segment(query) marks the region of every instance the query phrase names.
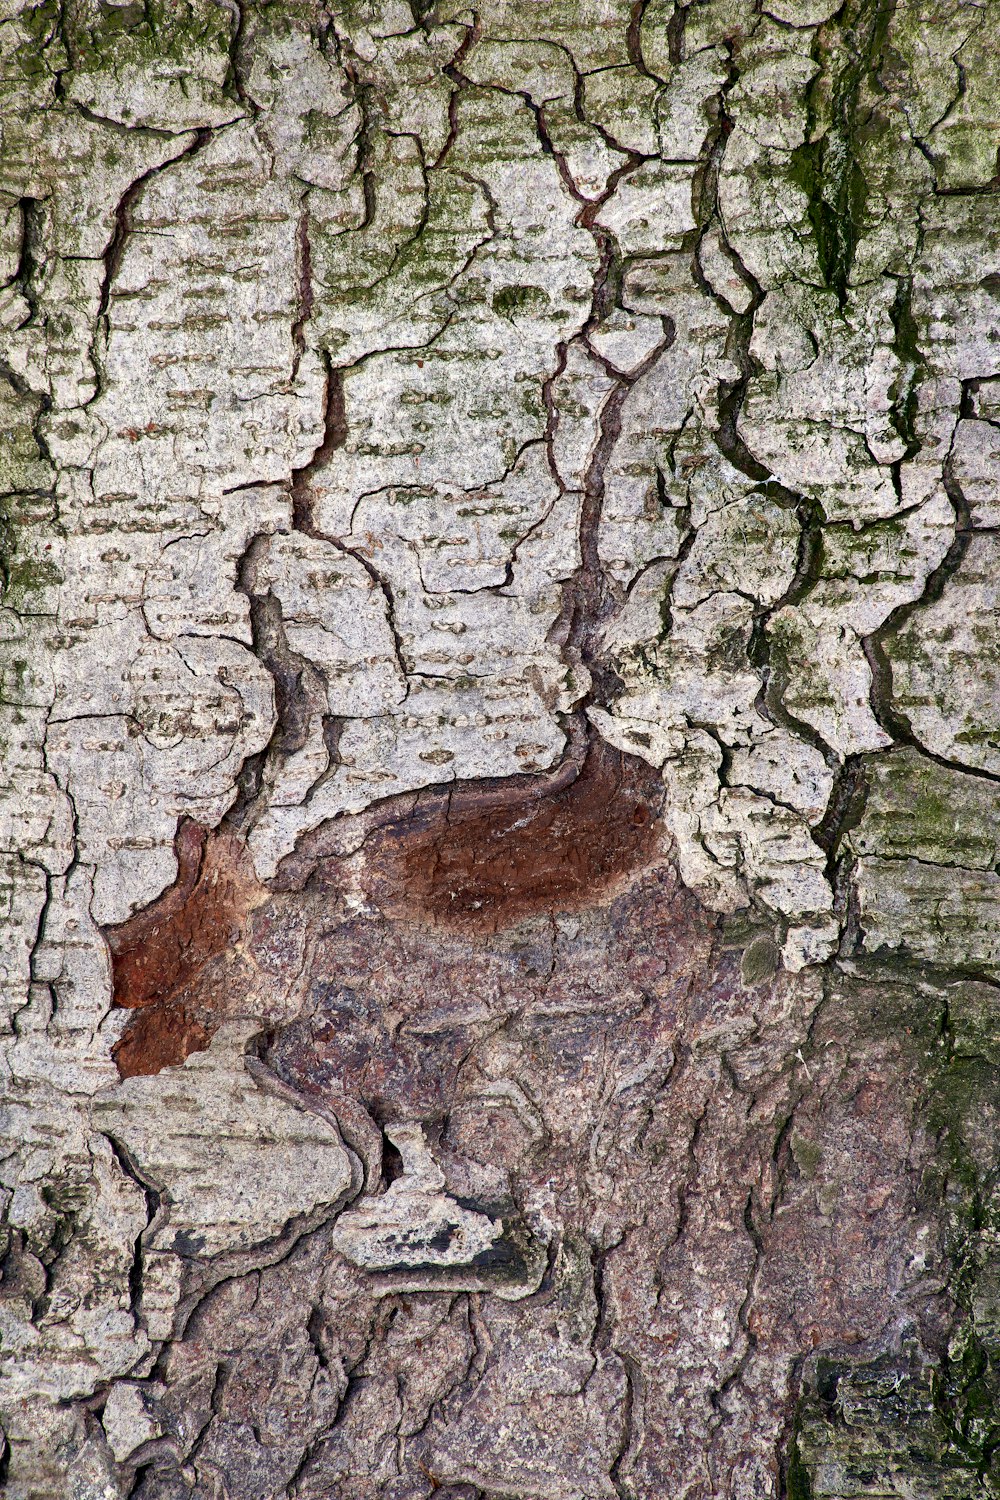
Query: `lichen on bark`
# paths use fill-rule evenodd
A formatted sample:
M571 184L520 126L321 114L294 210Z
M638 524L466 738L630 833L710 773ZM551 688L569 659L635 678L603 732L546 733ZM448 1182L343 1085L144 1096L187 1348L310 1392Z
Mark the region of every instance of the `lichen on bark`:
M961 1497L1000 1493L997 1016L1000 975L1000 684L996 671L999 273L996 0L775 0L350 0L8 1L0 11L0 984L1 1001L0 1474L11 1500L429 1500Z

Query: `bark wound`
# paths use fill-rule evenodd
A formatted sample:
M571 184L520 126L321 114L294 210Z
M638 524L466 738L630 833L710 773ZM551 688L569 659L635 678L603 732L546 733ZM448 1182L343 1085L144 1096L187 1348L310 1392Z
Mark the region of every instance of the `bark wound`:
M374 837L369 858L370 888L374 898L388 909L401 902L434 923L453 923L490 933L530 915L584 905L617 879L648 863L657 847L655 821L664 790L657 774L642 762L594 742L578 775L569 785L548 796L466 785L441 798L433 810L390 825Z
M105 933L112 955L114 1004L140 1012L113 1050L121 1077L159 1072L162 1067L181 1063L190 1053L206 1048L215 1029L192 1006L189 998L203 965L237 943L255 894L256 883L243 844L231 834L212 834L191 820L180 825L176 843L178 874L174 885L146 909Z
M315 917L330 894L353 887L390 920L421 928L454 927L476 942L524 919L602 903L624 879L661 861L661 840L657 824L664 788L655 770L594 740L579 767L568 763L555 777L465 783L448 792L402 799L365 841L359 855L321 855L304 866L300 903ZM188 821L177 836L178 876L174 886L146 909L106 934L112 954L115 1004L139 1012L113 1050L121 1077L159 1072L209 1045L234 985L218 971L232 965L253 908L269 901L268 891L256 881L244 844L232 833L211 833ZM253 935L246 940L251 962L255 960Z

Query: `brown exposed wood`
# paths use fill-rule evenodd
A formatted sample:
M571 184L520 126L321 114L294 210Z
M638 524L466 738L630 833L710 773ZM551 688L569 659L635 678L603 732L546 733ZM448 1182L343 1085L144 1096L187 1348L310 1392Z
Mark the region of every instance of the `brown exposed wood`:
M501 786L484 789L468 784L376 834L369 845L365 886L385 909L414 911L435 923L447 923L492 933L529 915L576 908L601 893L617 879L648 864L658 845L655 823L664 793L658 775L644 763L597 741L591 745L579 774L567 787L536 799L522 791L511 797Z
M149 907L104 933L112 955L114 1004L143 1012L115 1046L114 1053L122 1077L158 1072L163 1066L180 1063L192 1052L207 1047L215 1028L204 1016L200 1017L183 1001L204 965L237 943L249 910L261 894L242 842L229 833L211 834L198 824L188 820L180 826L176 843L178 871L175 883Z
M393 923L459 929L475 943L525 918L576 909L608 899L622 879L649 867L661 852L657 821L664 791L655 771L597 740L567 776L472 783L422 799L400 798L391 816L364 841L360 854L319 857L298 900L307 922L320 920L334 893L353 887ZM248 982L236 976L235 946L240 943L252 968L273 966L274 928L291 930L288 919L268 922L268 893L254 878L245 846L233 833L210 833L189 821L177 837L178 875L174 886L145 911L106 933L113 959L115 1004L140 1011L113 1051L122 1077L157 1072L206 1047L235 996ZM249 912L264 902L260 918L247 928ZM296 959L283 953L281 969L293 970Z
M121 1078L156 1074L164 1067L180 1065L191 1053L204 1050L209 1044L216 1028L200 1021L185 1004L166 1000L141 1010L112 1051Z

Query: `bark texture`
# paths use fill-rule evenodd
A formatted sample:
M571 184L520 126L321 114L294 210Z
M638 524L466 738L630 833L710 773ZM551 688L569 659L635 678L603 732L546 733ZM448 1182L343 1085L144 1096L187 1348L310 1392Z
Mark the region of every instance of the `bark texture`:
M398 0L0 0L0 988L0 1483L10 1500L967 1500L1000 1493L1000 12L997 0Z

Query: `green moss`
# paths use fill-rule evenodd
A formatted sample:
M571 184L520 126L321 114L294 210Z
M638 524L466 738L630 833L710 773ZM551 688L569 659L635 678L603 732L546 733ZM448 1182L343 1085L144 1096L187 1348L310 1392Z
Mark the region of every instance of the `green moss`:
M769 934L762 934L755 937L745 950L741 963L741 977L744 985L752 987L765 981L775 974L780 964L780 956L778 948Z
M42 0L39 4L28 6L18 18L18 27L26 39L13 49L12 63L24 78L36 78L48 72L54 74L67 66L69 58L63 45L60 29L61 7L58 0Z
M236 24L230 12L208 0L139 0L133 5L89 7L79 3L69 3L60 16L58 4L51 7L57 14L55 29L65 46L71 72L81 76L105 71L119 76L124 68L168 61L196 69L198 55L228 53Z
M819 265L826 286L836 292L840 305L844 307L858 243L862 233L869 189L862 164L872 111L867 98L867 86L876 79L895 0L848 0L832 21L818 31L813 53L820 70L807 91L807 140L791 154L790 175L806 196L808 216L816 242Z
M5 602L13 604L13 599L7 600L7 594L22 600L31 594L63 582L63 577L58 568L50 561L24 558L10 563L6 569Z
M815 1175L823 1159L823 1150L819 1144L793 1131L790 1143L792 1155L803 1176L809 1178Z
M863 815L849 837L855 853L895 859L914 857L926 863L983 870L993 869L1000 858L1000 791L982 778L937 764L915 750L903 749L880 755L867 762L870 793Z
M808 1470L802 1459L799 1448L800 1424L796 1422L789 1447L785 1479L787 1500L813 1500L813 1489Z
M915 1116L936 1142L933 1166L920 1182L919 1207L941 1223L949 1266L948 1291L957 1310L950 1344L941 1356L919 1345L915 1338L874 1359L820 1358L806 1368L786 1458L787 1496L806 1500L819 1493L839 1500L911 1495L967 1500L1000 1495L1000 1302L1000 1151L989 1124L1000 1109L1000 1084L995 1066L983 1056L965 1057L955 1052L950 1005L962 987L952 974L898 961L859 966L857 979L842 979L835 990L836 1003L849 1012L854 1035L891 1043L919 1091ZM989 1011L988 987L968 981L969 1005ZM791 1151L801 1166L802 1142L793 1137ZM999 1015L1000 991L993 986Z
M18 492L46 491L51 481L51 469L40 448L35 430L44 405L41 399L18 392L9 381L0 380L0 496L12 496ZM0 511L0 517L6 533L10 523L8 517Z
M922 1351L913 1343L864 1363L821 1359L801 1398L786 1469L789 1496L812 1497L822 1476L822 1494L844 1500L911 1495L966 1500L998 1494L990 1476L989 1441L971 1443L950 1423L941 1405L937 1378Z
M986 1495L999 1494L992 1457L1000 1447L1000 1350L984 1338L984 1307L991 1309L990 1284L995 1275L994 1247L1000 1227L1000 1202L996 1194L997 1156L992 1142L983 1140L981 1121L994 1115L1000 1102L996 1070L982 1058L958 1058L952 1048L947 1013L942 1013L943 1045L931 1070L927 1125L937 1133L947 1245L952 1267L949 1289L960 1310L960 1325L931 1381L931 1392L944 1460L950 1467L974 1472Z
M52 600L43 596L63 582L62 574L52 559L43 555L52 546L44 540L55 538L52 522L53 504L42 495L0 495L0 605L22 614L38 614L52 607ZM14 686L19 688L24 674L8 659L5 663L7 674L13 672ZM47 465L38 464L43 471L41 477L48 477Z
M549 306L550 298L543 288L531 285L512 285L501 289L493 296L492 303L493 309L500 316L510 319L524 313L537 315Z
M793 182L806 194L809 220L815 238L820 269L826 286L835 291L841 306L845 305L849 280L867 197L867 185L860 167L843 149L843 144L835 136L827 135L816 141L804 143L792 153L790 170Z

